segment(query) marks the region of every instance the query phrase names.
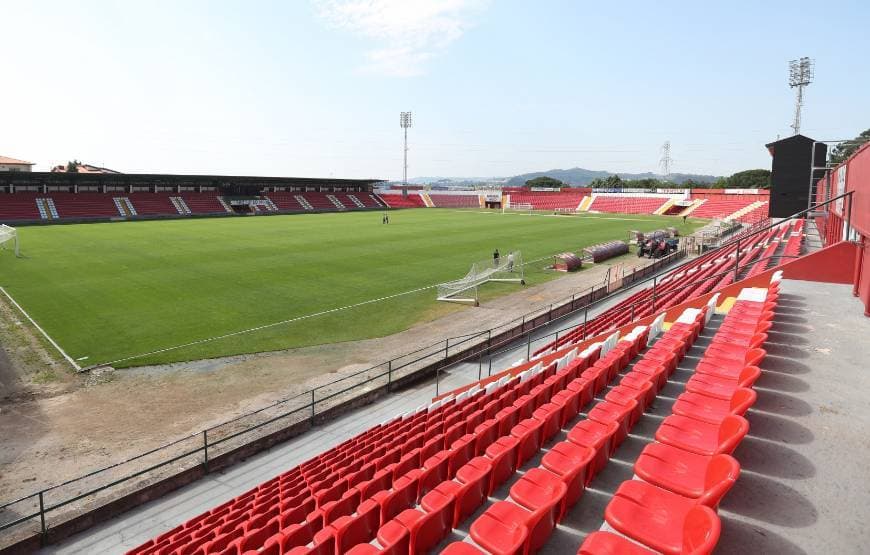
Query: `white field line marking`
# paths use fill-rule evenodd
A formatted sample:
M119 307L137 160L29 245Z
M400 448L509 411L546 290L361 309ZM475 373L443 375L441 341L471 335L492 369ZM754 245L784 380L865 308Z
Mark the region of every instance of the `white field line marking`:
M546 214L508 213L465 210L451 210L451 212L457 213L490 214L526 217L540 217L563 218L566 216L559 214ZM594 215L581 215L581 219L596 219L622 221L631 221L654 222L655 220L640 218L613 217ZM658 215L650 215L654 217Z
M170 347L130 356L99 364L100 365L111 365L180 349L203 344L214 341L246 334L274 327L341 311L396 298L403 296L438 287L439 283L395 294L321 311L247 329L202 339ZM522 267L533 263L552 258L553 254L536 259L523 262Z
M27 319L45 338L73 367L77 371L81 371L80 365L74 360L48 335L46 331L37 324L34 320L12 297L2 286L0 290L6 297Z

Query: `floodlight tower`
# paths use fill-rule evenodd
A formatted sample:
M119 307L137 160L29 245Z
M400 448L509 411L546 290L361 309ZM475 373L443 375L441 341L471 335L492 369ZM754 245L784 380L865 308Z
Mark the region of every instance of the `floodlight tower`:
M670 153L671 149L670 141L665 141L661 148L662 152L662 156L659 163L662 173L665 178L670 177L672 160Z
M814 61L807 57L803 57L797 60L793 60L789 62L789 86L796 89L796 100L793 124L791 126L796 136L800 131L801 113L803 102L803 94L804 88L812 82L814 75Z
M400 126L404 132L404 155L403 178L403 186L407 188L407 171L408 165L407 161L408 149L407 143L408 129L412 124L412 113L409 111L405 112L400 112Z

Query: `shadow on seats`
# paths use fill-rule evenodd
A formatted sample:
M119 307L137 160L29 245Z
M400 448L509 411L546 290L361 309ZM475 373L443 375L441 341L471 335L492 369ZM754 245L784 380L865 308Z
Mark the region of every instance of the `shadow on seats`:
M763 347L767 353L767 356L773 356L783 358L796 358L800 359L809 357L809 354L804 349L791 345L780 343L768 343Z
M783 332L791 334L811 334L814 330L812 327L804 324L781 322L778 316L774 318L774 321L770 331L779 332Z
M750 410L748 417L750 424L749 436L789 444L806 444L811 442L815 437L811 430L789 418L769 413Z
M722 511L783 527L800 528L812 525L818 520L818 512L810 500L793 488L779 481L758 474L743 472L735 486L724 499L720 507Z
M763 393L758 396L756 403L752 407L753 411L759 411L778 414L778 415L794 417L811 415L813 413L813 409L810 404L797 397L785 394L770 387L762 387L757 384L768 386L767 381L768 376L762 376L756 384ZM782 376L773 375L769 375L774 380L780 379ZM799 379L787 377L789 379L804 383ZM807 386L805 390L810 388Z
M784 392L798 393L807 391L811 388L808 383L798 378L785 374L773 372L763 373L756 383L754 387L765 392L769 390Z
M721 514L722 532L716 550L717 555L745 555L749 553L760 554L795 555L808 553L800 547L784 537L772 532L765 528L745 522L739 521Z
M756 437L746 436L735 451L734 456L745 470L772 477L795 479L805 479L813 476L817 473L815 467L807 457L786 446L769 440Z
M810 342L808 338L801 334L789 333L787 331L770 329L768 332L768 341L767 345L771 343L791 345L808 345Z

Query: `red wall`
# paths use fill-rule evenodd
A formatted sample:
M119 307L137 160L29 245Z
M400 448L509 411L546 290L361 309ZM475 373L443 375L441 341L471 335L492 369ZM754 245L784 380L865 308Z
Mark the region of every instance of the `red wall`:
M870 142L859 148L847 161L832 170L819 183L817 189L820 202L824 200L824 194L826 186L825 180L830 178L831 182L830 198L837 195L837 178L840 168L846 167L845 192L853 191L850 225L858 232L858 248L855 261L855 283L854 292L861 300L865 307L865 315L870 316ZM834 208L822 233L827 245L843 239L843 223L849 212L849 202L844 200L841 214Z

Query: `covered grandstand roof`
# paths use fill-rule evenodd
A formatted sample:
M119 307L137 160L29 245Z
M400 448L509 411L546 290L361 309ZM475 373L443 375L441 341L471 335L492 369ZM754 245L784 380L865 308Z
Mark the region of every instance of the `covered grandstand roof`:
M13 172L0 176L0 186L11 185L19 186L38 185L69 185L73 184L81 186L110 184L115 185L156 185L213 186L226 186L260 188L267 186L283 187L302 186L316 187L321 186L370 186L384 181L379 179L352 179L256 176L200 175L169 174L72 173L62 172Z

